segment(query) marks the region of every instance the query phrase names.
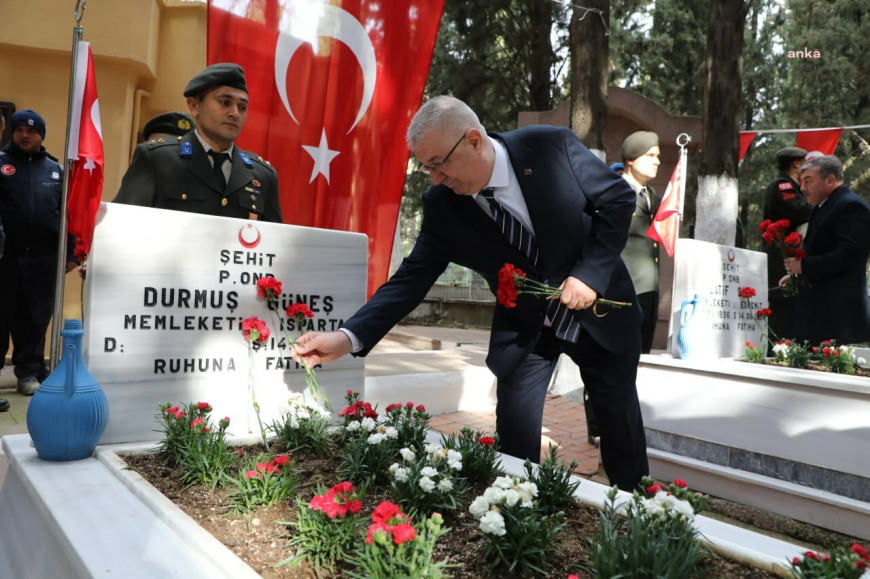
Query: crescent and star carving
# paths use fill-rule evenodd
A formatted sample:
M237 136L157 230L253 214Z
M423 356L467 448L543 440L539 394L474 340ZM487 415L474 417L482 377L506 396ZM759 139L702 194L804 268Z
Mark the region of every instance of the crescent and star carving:
M282 18L275 50L275 81L280 99L290 116L297 124L301 124L290 104L287 93L288 68L293 55L304 44L309 44L315 54L319 53L317 38L325 37L340 41L350 48L360 65L364 81L363 93L358 114L346 134L353 130L367 112L373 98L377 77L377 62L373 45L365 29L357 19L345 10L328 4L300 2L291 18ZM341 152L329 148L325 128L323 126L319 145L301 145L312 158L314 163L309 183L313 181L319 174L323 174L328 184L330 177L330 164Z

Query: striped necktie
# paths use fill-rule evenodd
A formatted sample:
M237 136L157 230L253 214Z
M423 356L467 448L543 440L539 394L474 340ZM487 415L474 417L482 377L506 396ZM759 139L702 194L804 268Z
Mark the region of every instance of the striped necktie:
M481 191L480 194L488 203L492 212L493 218L503 235L511 245L517 249L535 265L537 265L539 250L534 237L528 229L512 214L494 199L494 191L491 187Z
M488 188L479 192L489 204L494 219L502 234L512 246L516 248L535 265L537 265L539 250L534 237L518 219L494 199L494 192L492 188ZM547 310L547 318L550 322L557 338L576 343L580 333L580 327L579 320L575 319L574 312L565 306L557 299L552 299L548 305Z

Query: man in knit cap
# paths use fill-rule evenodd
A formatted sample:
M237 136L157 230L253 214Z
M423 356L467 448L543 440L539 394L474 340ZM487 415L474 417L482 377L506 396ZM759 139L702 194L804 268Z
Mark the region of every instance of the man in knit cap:
M12 357L18 393L32 395L49 372L45 365L45 342L47 329L52 316L56 283L57 255L62 193L62 167L42 146L46 131L45 121L37 112L28 109L15 112L9 120L14 139L0 151L0 221L4 235L0 250L0 368L4 364L11 338L14 345ZM67 243L68 252L66 267L67 273L78 264L74 256L75 238L70 236Z
M258 154L242 150L233 143L241 133L247 116L249 99L243 69L234 63L218 63L208 67L191 79L184 91L189 112L196 125L181 138L157 138L138 145L114 202L212 215L282 223L276 171Z

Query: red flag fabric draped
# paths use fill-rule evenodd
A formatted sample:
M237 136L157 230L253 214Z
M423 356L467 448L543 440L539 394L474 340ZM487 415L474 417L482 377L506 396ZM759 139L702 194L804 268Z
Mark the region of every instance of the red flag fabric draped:
M91 49L89 43L80 41L78 47L73 99L73 107L71 111L69 150L66 158L74 161L68 183L68 232L77 237L75 253L81 259L89 252L92 239L96 214L101 200L104 171L104 154L96 83Z
M649 237L660 242L667 252L669 257L673 257L676 241L679 236L679 231L683 197L685 188L686 168L685 155L681 154L677 165L671 177L661 203L653 220L646 234Z
M208 15L208 63L236 62L245 69L250 101L248 117L238 144L267 158L278 171L283 218L285 223L365 233L369 239L369 295L386 280L409 155L404 136L409 123L420 104L443 6L443 0L405 0L399 3L370 0L345 0L337 6L324 0L241 2L230 0L210 0Z
M757 132L741 131L739 134L739 149L738 162L740 162L757 134Z
M836 129L814 130L799 131L797 137L795 145L809 152L818 151L825 155L832 155L841 136L843 129L838 128Z

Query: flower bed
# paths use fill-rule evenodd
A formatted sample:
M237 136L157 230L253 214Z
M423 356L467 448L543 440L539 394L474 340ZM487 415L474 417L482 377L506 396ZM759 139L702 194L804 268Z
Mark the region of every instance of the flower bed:
M668 576L692 576L697 572L695 559L706 551L699 541L692 503L700 504L679 480L666 492L649 480L647 492L630 497L612 490L601 513L574 500L581 482L570 475L575 465L561 463L554 448L538 469L527 463L521 475L502 475L494 438L465 429L460 436L442 437L440 445L427 441L428 416L422 406L390 404L382 416L355 393L348 392L348 404L339 414L344 424L336 433L325 430L329 418L296 398L284 421L270 427L276 435L270 460L262 445L241 448L232 453L239 461L224 488L214 488L208 475L197 485L181 488L202 461L189 456L207 454L202 441L215 439L203 410L205 403L161 408L160 418L167 436L158 455L129 459L133 466L257 570L269 576L290 576L311 571L326 576L365 576L438 576L479 577L495 573L560 577L572 574L582 577L595 576L595 569L626 568L628 554L644 554L632 562L642 577L678 563L683 569ZM697 564L716 577L772 577L756 568L743 567L708 554Z

